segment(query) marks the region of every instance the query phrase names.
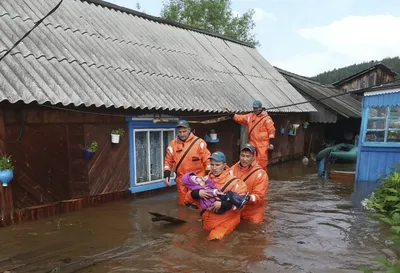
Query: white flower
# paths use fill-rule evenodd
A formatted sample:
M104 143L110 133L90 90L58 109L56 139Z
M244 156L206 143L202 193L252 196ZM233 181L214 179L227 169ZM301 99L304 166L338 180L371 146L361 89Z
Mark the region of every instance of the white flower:
M369 202L368 198L366 198L361 201L361 205L366 209L368 209L368 200Z
M370 207L368 203L373 196L369 197L371 198L366 198L361 201L361 204L364 209L368 211L375 212L377 211L375 209Z

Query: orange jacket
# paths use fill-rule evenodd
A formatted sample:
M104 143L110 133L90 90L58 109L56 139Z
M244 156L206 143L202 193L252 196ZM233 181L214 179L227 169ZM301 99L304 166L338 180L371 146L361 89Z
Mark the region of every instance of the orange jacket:
M199 175L204 176L206 170L210 170L210 165L209 161L210 153L207 148L207 144L203 139L199 139L192 147L181 163L178 170L175 170L177 176L181 176L186 173L190 171L194 172ZM164 170L168 170L172 171L172 167L176 168L176 165L180 160L183 155L191 144L197 137L192 133L191 133L188 138L184 143L177 137L169 143L169 146L167 147L166 154L164 162Z
M243 209L243 211L249 210L258 207L264 207L265 203L265 198L267 193L269 181L268 180L268 176L265 170L263 169L258 170L253 173L252 172L257 169L261 168L255 160L249 167L242 167L239 162L231 167L231 174L243 180L248 177L245 182L247 186L247 191L251 194L251 198L247 204ZM252 174L248 176L251 172Z
M257 148L264 147L269 147L269 138L275 138L275 130L274 123L270 116L265 112L260 113L262 114L256 115L253 113L242 115L235 114L233 118L234 121L244 126L248 126L249 138L249 143ZM258 123L259 119L263 119L263 120Z

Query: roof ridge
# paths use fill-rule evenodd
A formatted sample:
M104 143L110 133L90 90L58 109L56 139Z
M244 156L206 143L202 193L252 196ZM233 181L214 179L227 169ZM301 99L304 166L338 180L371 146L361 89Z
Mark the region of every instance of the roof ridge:
M191 26L176 22L166 19L141 12L114 4L106 1L98 0L79 0L86 2L108 8L123 12L132 15L153 21L160 23L169 25L184 29L193 31L204 34L224 40L228 40L228 41L252 48L256 48L246 42L242 41L216 33L206 30Z

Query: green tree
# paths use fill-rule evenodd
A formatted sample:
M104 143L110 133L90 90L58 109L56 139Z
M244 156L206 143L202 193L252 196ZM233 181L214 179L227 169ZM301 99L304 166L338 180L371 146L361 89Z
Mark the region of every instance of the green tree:
M135 6L136 6L136 10L140 12L144 12L144 9L142 9L140 2L137 2Z
M231 0L170 0L163 3L163 8L161 12L161 17L173 21L209 31L245 42L255 47L260 45L259 41L257 40L252 32L255 26L254 19L253 21L254 10L249 10L241 15L234 14L231 8Z

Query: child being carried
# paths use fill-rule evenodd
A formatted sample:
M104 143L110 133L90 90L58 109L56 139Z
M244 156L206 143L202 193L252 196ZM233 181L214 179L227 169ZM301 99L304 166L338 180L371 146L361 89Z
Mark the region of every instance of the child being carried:
M195 190L206 190L214 196L206 199L200 197L200 205L203 211L208 209L216 200L229 201L232 205L234 210L236 209L240 209L249 201L250 195L248 192L244 195L240 195L234 192L230 191L224 192L220 192L218 188L216 188L212 179L208 178L204 178L197 176L194 172L189 172L182 177L182 181L188 190L192 191ZM222 214L227 211L221 208L215 213Z

